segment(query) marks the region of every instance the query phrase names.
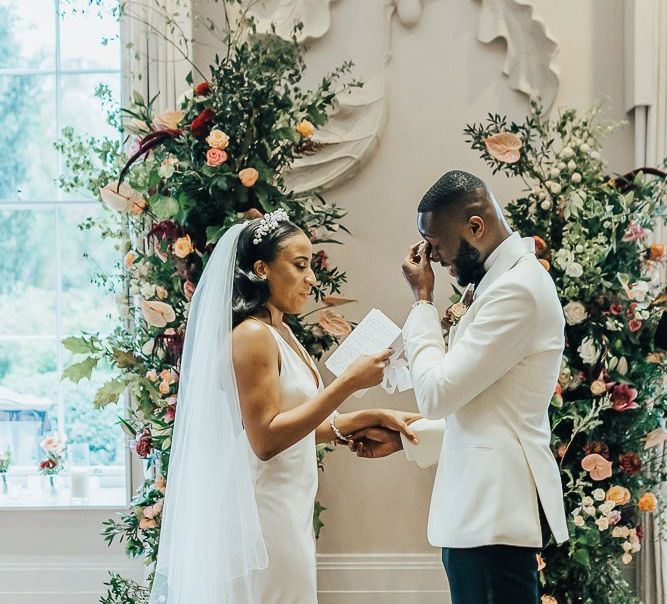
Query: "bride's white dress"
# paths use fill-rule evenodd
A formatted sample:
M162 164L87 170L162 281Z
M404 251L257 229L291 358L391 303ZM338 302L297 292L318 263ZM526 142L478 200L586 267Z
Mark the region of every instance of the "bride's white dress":
M315 435L313 431L300 441L267 461L261 461L251 452L256 498L261 525L268 555L268 567L232 581L229 601L239 604L317 604L315 541L313 527L313 512L318 480ZM269 326L280 350L280 398L282 411L294 408L315 396L322 387L322 379L308 354L292 335L293 340L303 353L303 360L275 329ZM306 358L311 368L306 365Z

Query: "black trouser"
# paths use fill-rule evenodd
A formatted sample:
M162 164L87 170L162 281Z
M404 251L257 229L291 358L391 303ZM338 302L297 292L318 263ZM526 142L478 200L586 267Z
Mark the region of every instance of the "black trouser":
M442 553L443 562L449 582L452 604L538 604L539 598L536 555L540 549L502 545L492 545L473 548L443 548Z
M539 604L539 590L536 555L542 550L535 548L500 545L493 545L473 548L442 548L442 559L449 582L452 604ZM544 546L548 542L550 531L540 504L540 518Z

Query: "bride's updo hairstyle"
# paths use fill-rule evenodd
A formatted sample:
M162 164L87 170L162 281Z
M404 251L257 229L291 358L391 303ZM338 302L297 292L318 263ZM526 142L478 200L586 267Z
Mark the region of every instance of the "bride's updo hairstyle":
M303 233L302 229L287 219L287 215L278 214L278 221L267 223L267 217L271 222L271 215L267 214L264 218L253 220L247 223L238 240L236 263L233 288L232 313L232 326L236 326L245 319L265 309L270 295L268 282L253 272L253 265L259 260L269 263L274 261L284 242L295 235Z

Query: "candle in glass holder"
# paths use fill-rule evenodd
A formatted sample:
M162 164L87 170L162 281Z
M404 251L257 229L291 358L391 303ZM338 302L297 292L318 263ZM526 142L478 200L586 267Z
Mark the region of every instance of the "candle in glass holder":
M73 500L79 500L84 501L88 499L89 495L89 475L87 467L72 467L70 470L70 498Z

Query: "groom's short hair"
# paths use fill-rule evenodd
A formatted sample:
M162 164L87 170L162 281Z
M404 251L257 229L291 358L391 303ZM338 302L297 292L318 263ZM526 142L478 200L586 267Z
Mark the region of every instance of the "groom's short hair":
M477 200L480 189L486 190L486 184L479 178L470 173L459 170L453 170L444 174L424 195L418 207L418 213L436 212L448 208L460 207L471 201Z

